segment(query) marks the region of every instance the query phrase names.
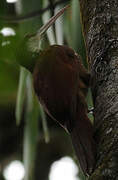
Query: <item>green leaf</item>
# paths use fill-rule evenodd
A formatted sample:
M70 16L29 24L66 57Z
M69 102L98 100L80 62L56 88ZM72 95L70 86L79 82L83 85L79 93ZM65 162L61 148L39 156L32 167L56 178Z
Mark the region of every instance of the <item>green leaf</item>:
M39 111L39 107L38 102L33 90L32 83L32 78L30 72L27 76L27 81L26 85L27 89L27 102L25 116L25 120L24 137L24 154L23 152L24 158L25 176L24 180L33 180L34 178L34 170L35 162L36 150L38 139L38 125Z
M82 32L82 27L80 15L80 8L79 1L77 0L72 0L71 3L71 5L70 10L65 13L66 15L64 17L64 26L65 36L69 46L70 46L83 57L82 58L84 65L86 65L86 51L84 43L84 40Z
M0 105L3 106L3 105L7 106L11 105L15 105L16 101L16 96L18 83L19 73L19 67L14 66L14 64L7 62L1 60L3 59L0 59Z
M64 34L63 29L63 16L61 16L56 20L55 25L55 30L56 40L57 44L62 45L64 44L64 39L63 32ZM58 5L55 9L55 15L59 10L60 9L64 6L60 5Z
M20 74L19 83L17 96L16 105L16 113L15 111L16 119L16 124L19 125L20 123L23 109L23 105L25 97L26 82L27 74L28 76L28 71L23 67L21 67L20 70Z
M77 0L73 0L71 5L72 15L71 27L72 37L71 36L72 40L71 38L72 42L72 46L77 52L78 50L78 49L79 44L81 48L81 46L83 36L82 38L82 32L81 28L82 29L81 25L80 16L80 12L79 1Z
M42 120L42 124L44 133L45 142L48 143L50 140L49 132L47 124L46 116L42 106L39 102L40 115Z

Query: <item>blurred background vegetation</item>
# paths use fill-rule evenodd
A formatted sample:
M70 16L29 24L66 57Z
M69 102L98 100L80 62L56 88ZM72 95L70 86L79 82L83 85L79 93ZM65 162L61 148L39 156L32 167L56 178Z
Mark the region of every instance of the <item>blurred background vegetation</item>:
M58 10L68 4L71 5L49 30L47 32L43 39L42 47L45 48L52 44L65 44L71 47L82 56L83 63L87 68L86 60L86 56L80 20L79 0L17 0L12 2L9 0L1 0L0 3L0 180L5 180L5 176L3 176L3 172L10 163L16 160L23 162L25 170L25 180L48 180L51 165L62 157L69 156L78 164L74 155L74 154L69 136L58 124L45 115L34 93L32 85L32 78L31 74L38 54L35 52L31 52L27 46L28 37L27 39L26 36L37 32L43 24L45 24L51 16L58 12ZM80 170L77 179L85 179ZM88 100L89 105L91 106L91 98L89 94Z

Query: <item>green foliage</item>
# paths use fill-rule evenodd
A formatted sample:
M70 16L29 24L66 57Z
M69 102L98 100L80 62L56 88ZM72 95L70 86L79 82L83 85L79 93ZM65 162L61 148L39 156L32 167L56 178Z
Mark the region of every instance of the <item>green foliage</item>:
M24 102L25 98L26 90L25 92L26 88L26 80L28 73L28 71L23 67L20 68L20 73L19 82L18 91L16 103L16 121L17 125L19 125L22 117L23 107Z
M34 92L32 84L32 79L31 74L26 72L27 73L26 84L26 96L27 100L26 103L25 120L24 137L24 153L24 158L25 176L24 180L31 180L33 179L35 162L36 150L38 139L38 128L39 110L39 104ZM21 72L22 74L22 71Z
M47 144L50 140L49 132L47 124L46 116L42 107L40 103L39 102L39 107L40 115L42 119L42 123L44 134L45 141Z
M65 36L69 46L70 46L77 52L82 56L83 63L87 68L86 56L86 52L85 48L84 41L82 33L82 28L80 16L80 10L79 1L77 0L72 0L71 2L71 6L70 10L65 13L64 20L64 28Z

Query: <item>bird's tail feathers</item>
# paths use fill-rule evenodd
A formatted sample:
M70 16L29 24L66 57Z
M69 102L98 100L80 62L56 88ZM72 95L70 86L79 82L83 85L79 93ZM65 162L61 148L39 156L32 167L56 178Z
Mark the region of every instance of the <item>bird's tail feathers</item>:
M84 174L91 174L93 170L95 159L95 144L93 138L92 125L86 114L83 115L85 116L81 116L81 119L76 120L76 121L72 130L70 134L71 134L71 137L74 148L78 159L82 170L83 170Z

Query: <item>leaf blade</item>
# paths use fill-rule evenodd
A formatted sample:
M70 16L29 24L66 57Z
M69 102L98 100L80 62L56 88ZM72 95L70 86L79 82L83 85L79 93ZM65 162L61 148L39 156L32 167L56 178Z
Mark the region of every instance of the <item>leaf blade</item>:
M23 109L23 105L25 97L25 93L26 83L26 79L28 71L23 67L21 65L20 70L20 74L19 83L17 96L16 103L16 108L15 112L16 120L16 124L19 125L20 123Z

